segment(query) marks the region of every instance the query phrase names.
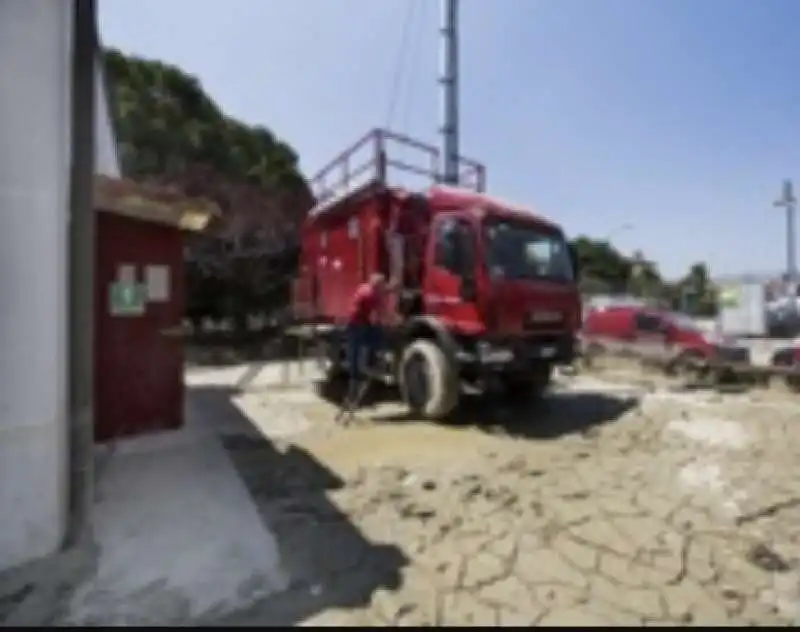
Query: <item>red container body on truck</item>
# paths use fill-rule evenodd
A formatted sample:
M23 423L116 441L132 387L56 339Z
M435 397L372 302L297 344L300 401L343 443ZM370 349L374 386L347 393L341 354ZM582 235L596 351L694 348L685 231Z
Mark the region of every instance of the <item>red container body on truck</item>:
M577 283L578 261L561 228L554 222L483 193L485 174L482 165L462 158L463 180L471 179L470 186L429 186L422 192L387 184L387 171L392 168L435 179L437 151L432 147L377 129L329 165L314 180L318 202L302 226L300 270L293 289L293 311L297 320L322 326L330 379L348 372L341 338L354 291L376 271L397 284L382 319L388 340L377 371L385 382L398 385L401 397L416 413L429 418L444 418L455 408L462 390L501 391L518 398L537 397L548 386L554 365L572 363L582 312ZM424 169L388 158L387 146L392 142L406 145L430 157L432 166ZM366 165L353 165L355 155L362 149L370 150ZM333 186L325 181L334 173L343 174ZM357 175L363 176L360 185L352 184Z

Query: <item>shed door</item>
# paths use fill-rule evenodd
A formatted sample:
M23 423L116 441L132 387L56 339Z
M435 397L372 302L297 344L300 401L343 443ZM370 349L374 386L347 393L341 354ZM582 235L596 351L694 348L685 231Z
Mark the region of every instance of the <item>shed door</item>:
M183 313L182 243L179 231L171 228L142 222L100 212L98 219L96 299L96 363L95 367L96 437L98 441L180 427L183 420L183 348L179 338L166 335L164 331L180 325Z

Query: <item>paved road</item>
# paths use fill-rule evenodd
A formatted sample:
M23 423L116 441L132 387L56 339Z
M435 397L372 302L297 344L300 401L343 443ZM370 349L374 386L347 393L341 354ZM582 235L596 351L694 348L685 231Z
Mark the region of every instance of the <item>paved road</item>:
M581 376L563 384L546 405L530 411L488 410L472 403L460 426L448 427L397 419L391 410L381 408L346 429L333 427L331 409L298 391L249 393L237 402L267 435L280 435L275 450L306 455L305 464L276 472L264 455L252 456L253 442L228 442L232 454L269 524L287 538L282 545L299 594L316 596L318 606L301 609L306 624L353 625L764 625L800 622L800 531L800 439L791 422L800 423L799 404L787 398L670 393L635 380L612 383ZM272 603L240 615L238 623L265 624L279 620ZM334 598L348 582L359 582L368 594L351 601ZM398 551L403 561L381 556L390 549ZM333 473L339 483L331 484L321 472Z

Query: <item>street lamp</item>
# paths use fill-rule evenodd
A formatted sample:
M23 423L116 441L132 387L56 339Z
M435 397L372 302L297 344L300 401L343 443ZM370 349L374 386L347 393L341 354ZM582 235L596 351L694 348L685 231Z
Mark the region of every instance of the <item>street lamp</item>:
M793 286L796 282L797 278L795 247L795 219L796 199L793 192L793 182L787 178L783 183L781 195L773 204L774 207L786 209L786 271L789 284Z

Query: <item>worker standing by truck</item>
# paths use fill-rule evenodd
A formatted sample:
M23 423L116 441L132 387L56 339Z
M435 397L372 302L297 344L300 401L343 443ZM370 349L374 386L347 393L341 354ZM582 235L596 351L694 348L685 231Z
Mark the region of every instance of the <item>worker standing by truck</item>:
M373 366L376 354L380 346L382 337L380 318L387 289L386 279L382 273L374 273L368 281L358 286L353 297L349 312L346 330L346 349L350 375L351 395L355 386L363 377L364 368Z

